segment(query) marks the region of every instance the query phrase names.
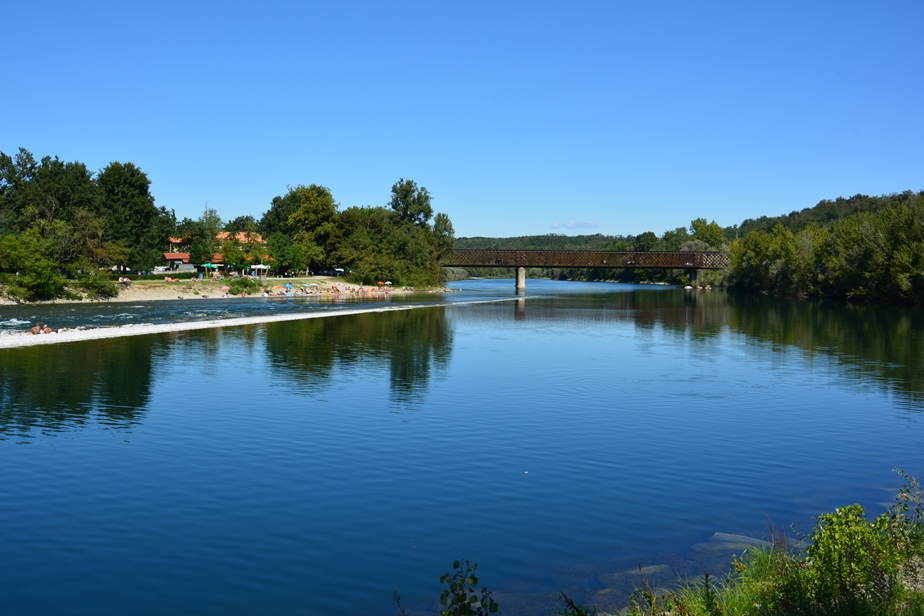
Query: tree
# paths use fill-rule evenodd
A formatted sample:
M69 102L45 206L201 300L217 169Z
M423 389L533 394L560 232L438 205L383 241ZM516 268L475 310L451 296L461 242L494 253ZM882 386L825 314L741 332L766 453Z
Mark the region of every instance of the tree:
M31 154L21 147L15 158L0 151L0 233L19 231L20 208L17 197L24 185L30 181L35 172L36 164Z
M300 270L306 269L308 265L308 258L300 246L294 242L289 236L281 232L277 232L270 236L268 240L268 252L273 261L274 267L278 272L285 272L291 269Z
M312 184L306 187L301 185L290 189L285 199L290 201L295 200L299 207L289 216L288 225L294 232L294 239L311 263L320 266L326 265L332 244L332 240L336 234L337 205L329 189L316 184Z
M82 208L76 213L73 226L74 235L78 242L85 268L99 269L110 266L127 262L130 257L131 249L123 240L108 241L108 232L109 219Z
M189 240L190 263L198 265L212 261L220 247L216 237L222 226L222 222L216 211L206 206L202 215L197 221L186 218L176 226L177 234Z
M234 234L240 232L256 232L257 228L257 223L253 216L249 215L242 215L226 223L224 227L224 231Z
M248 265L249 261L248 257L250 256L246 250L244 245L236 239L233 234L219 244L222 255L222 263L234 270L242 270Z
M694 239L702 241L715 248L720 248L725 242L723 228L713 221L707 223L706 218L699 218L691 221L690 230Z
M667 251L679 251L681 245L691 239L685 227L679 227L671 231L666 231L662 236L661 240L663 244L663 249Z
M97 175L96 182L99 187L102 211L110 218L109 240L120 241L131 247L131 253L125 265L138 269L148 269L161 260L161 255L175 224L175 216L164 208L157 208L150 187L151 182L143 171L132 163L112 162Z
M430 195L425 187L418 188L415 181L401 179L391 187L392 197L389 203L390 208L399 214L400 220L421 226L426 226L433 212L430 202Z
M657 236L653 232L649 231L641 234L635 238L635 250L647 252L653 250L658 240Z
M58 272L58 264L51 255L53 251L53 242L41 236L37 228L33 227L18 235L7 235L0 240L0 278L6 286L6 292L12 296L26 301L49 300L69 295L65 287L66 278Z
M455 241L454 230L451 221L447 215L443 213L437 213L434 219L433 229L434 245L434 251L437 262L440 262L449 251L453 249Z
M44 157L39 164L27 150L21 148L16 156L12 157L0 152L0 231L20 233L36 224L43 234L57 221L71 221L75 212L82 208L98 211L98 191L91 174L83 163L75 162L66 163L57 158Z
M294 233L289 224L289 218L300 207L300 202L298 192L290 187L287 187L288 191L285 196L277 196L272 199L270 209L264 213L258 225L258 229L266 238L276 233L284 233L291 237Z

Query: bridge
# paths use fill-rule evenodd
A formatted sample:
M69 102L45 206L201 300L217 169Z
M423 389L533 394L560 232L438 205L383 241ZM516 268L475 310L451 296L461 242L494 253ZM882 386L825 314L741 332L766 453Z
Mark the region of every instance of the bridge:
M441 265L445 267L480 267L515 268L517 272L516 289L525 288L525 268L628 268L651 269L682 269L690 271L691 280L695 280L697 271L704 269L725 269L731 264L727 253L711 252L666 252L566 250L504 250L482 249L458 249L450 251L443 257Z

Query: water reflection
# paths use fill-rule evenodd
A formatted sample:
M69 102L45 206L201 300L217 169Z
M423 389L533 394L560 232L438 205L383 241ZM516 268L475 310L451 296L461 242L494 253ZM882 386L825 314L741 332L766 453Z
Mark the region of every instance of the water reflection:
M400 311L346 315L335 319L327 318L274 324L267 328L266 346L274 368L311 390L317 390L326 386L336 368L354 368L370 362L377 364L387 362L390 374L390 392L393 400L400 403L412 403L425 395L434 370L444 369L451 353L453 336L443 306Z
M924 406L924 313L920 307L881 305L857 305L829 302L733 295L728 297L730 329L750 337L777 345L793 346L803 350L835 357L847 376L872 380L888 392L903 398L903 408L920 412Z
M676 331L689 331L698 337L708 337L717 335L728 325L730 308L724 293L715 292L701 293L667 290L637 290L604 295L600 294L562 293L553 296L515 300L514 316L516 320L534 320L554 322L576 322L582 324L603 324L611 322L630 322L641 328L661 327Z
M16 434L25 434L34 429L50 431L70 430L95 420L120 428L128 428L137 422L150 397L154 358L157 349L163 346L163 338L156 336L143 336L135 338L111 339L91 342L13 349L0 352L0 437Z
M897 397L898 408L920 414L924 407L924 310L912 307L848 304L730 295L720 291L642 290L614 293L558 293L543 297L520 297L510 303L449 307L434 307L378 313L365 313L291 322L8 350L0 352L0 437L40 430L53 431L76 429L93 420L127 428L139 420L149 402L157 357L171 362L177 352L192 353L203 366L214 365L225 348L267 357L274 374L315 393L329 387L336 371L387 368L391 402L409 406L423 399L435 374L446 369L452 350L454 325L447 316L448 309L456 320L512 320L519 323L548 322L563 327L599 327L608 324L628 324L643 330L658 330L686 341L710 342L710 352L721 352L722 335L731 332L775 348L795 348L834 359L841 374L853 382L873 383Z
M683 340L716 343L725 331L741 334L756 342L795 348L834 359L841 373L850 380L876 383L888 393L900 396L899 408L920 412L924 409L924 311L919 307L880 305L855 305L842 303L728 294L723 291L649 290L645 289L605 294L560 293L514 301L513 320L520 322L572 323L576 326L601 326L612 323L628 323L642 330L659 330ZM510 319L510 310L476 309L478 319Z

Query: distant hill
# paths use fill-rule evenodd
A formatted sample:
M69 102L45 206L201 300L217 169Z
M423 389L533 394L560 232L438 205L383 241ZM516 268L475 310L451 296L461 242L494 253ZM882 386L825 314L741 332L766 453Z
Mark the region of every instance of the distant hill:
M812 223L823 225L842 219L852 214L862 212L877 212L889 206L902 204L909 205L916 202L919 197L924 195L924 191L916 193L910 190L904 192L874 197L858 194L848 198L839 197L834 200L823 200L813 207L774 217L763 216L757 219L747 219L738 226L737 233L740 238L755 230L771 232L778 224L794 232L801 231ZM726 227L725 231L726 237L735 238L735 227Z
M628 240L623 236L612 236L600 234L573 236L568 236L561 234L548 234L542 235L524 236L505 238L468 237L455 239L455 249L508 249L531 250L605 250L610 249L618 242Z
M916 192L909 190L904 192L874 197L858 194L848 198L839 197L833 200L822 200L815 206L784 215L745 220L740 225L722 228L727 243L736 238L743 238L752 231L772 231L778 224L794 232L799 232L812 223L826 225L858 212L877 212L887 207L900 204L911 205L924 195L924 191ZM594 234L573 236L552 233L544 235L535 235L504 238L470 237L456 238L454 248L461 249L582 250L622 250L633 249L637 238L632 236ZM678 250L678 245L693 237L685 235L685 227L665 231L660 241L649 249L654 250Z

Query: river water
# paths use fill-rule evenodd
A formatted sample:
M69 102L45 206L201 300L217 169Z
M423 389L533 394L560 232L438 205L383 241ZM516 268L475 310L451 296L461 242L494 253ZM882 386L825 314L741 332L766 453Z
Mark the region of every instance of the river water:
M650 286L529 280L526 297L514 298L512 280L454 282L455 294L397 299L417 309L0 350L0 613L394 614L393 589L414 614L435 613L440 577L458 557L478 563L481 583L494 589L502 614L536 614L559 608L558 592L607 609L624 606L641 564L653 576L717 574L744 545L721 532L761 538L774 526L795 539L812 528L813 516L856 501L878 516L902 483L893 468L924 475L924 312L918 308L827 304ZM0 321L11 328L36 320L90 326L192 319L214 310L245 316L276 311L338 310L341 304L212 300L113 307L0 308Z

